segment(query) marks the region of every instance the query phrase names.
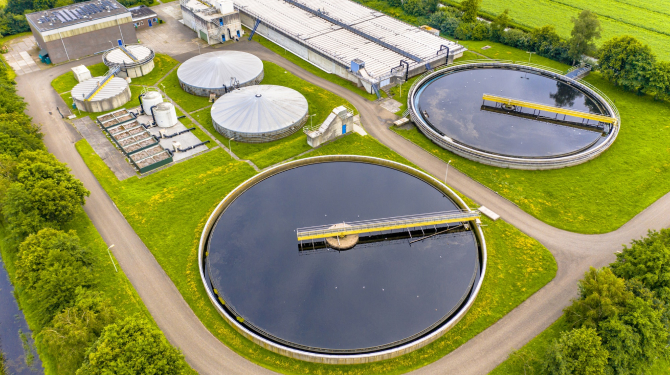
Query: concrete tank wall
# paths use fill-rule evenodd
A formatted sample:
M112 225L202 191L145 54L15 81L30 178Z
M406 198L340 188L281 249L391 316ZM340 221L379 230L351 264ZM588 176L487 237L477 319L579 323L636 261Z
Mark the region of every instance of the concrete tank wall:
M143 76L151 72L154 67L154 62L152 58L150 61L142 65L137 66L133 67L125 68L122 67L120 72L116 76L124 78L127 77L134 78Z
M130 87L126 85L126 88L119 94L115 96L105 99L101 100L95 100L95 96L92 101L86 101L79 99L74 99L74 102L80 111L91 112L99 112L110 111L116 108L120 107L129 102L131 98L131 94Z

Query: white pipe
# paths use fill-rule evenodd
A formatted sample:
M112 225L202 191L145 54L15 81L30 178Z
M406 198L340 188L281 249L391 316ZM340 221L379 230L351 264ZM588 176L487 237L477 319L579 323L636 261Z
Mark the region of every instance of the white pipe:
M58 31L59 35L60 38L64 48L68 61L70 61L69 55L66 48L61 34L60 31Z

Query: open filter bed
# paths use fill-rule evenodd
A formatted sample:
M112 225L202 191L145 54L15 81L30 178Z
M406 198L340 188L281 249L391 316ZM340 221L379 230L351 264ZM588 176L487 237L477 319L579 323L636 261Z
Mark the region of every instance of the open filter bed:
M279 172L250 186L210 221L216 221L206 232L207 243L202 266L204 281L222 313L241 330L280 348L281 354L310 353L317 357L294 356L307 360L318 360L320 354L331 355L326 361L334 364L332 355L351 356L389 351L402 347L405 352L424 345L413 345L454 322L454 317L465 311L474 298L483 273L485 252L480 244L474 222L462 222L361 234L356 236L356 244L345 251L337 250L332 239L299 241L296 236L297 228L443 211L452 211L463 208L437 187L423 179L394 168L369 163L339 161L304 165Z

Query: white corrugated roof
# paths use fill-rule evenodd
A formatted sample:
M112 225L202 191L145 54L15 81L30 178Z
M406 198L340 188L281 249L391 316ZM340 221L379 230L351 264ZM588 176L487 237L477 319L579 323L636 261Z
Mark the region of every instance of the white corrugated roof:
M125 79L117 77L113 77L90 101L98 101L107 99L119 95L128 88L128 84ZM71 96L79 100L83 100L86 96L98 86L98 82L104 77L94 77L76 85L71 92Z
M399 66L400 60L409 60L407 57L355 33L339 27L324 19L281 0L234 0L237 7L243 12L254 15L288 35L304 41L334 59L349 67L351 60L358 58L366 62L366 71L374 77L390 72L392 68ZM450 47L452 52L463 47L446 39L435 36L425 31L349 0L297 0L312 9L320 10L329 16L349 26L380 40L405 52L427 61L435 59L442 44ZM409 64L416 64L413 60Z
M188 60L179 67L177 74L180 81L190 86L208 89L218 89L231 84L231 77L236 78L241 85L254 80L263 72L263 62L257 57L248 53L237 51L219 51L198 55Z
M235 132L241 133L256 134L275 132L289 127L301 122L308 113L308 103L304 96L292 89L286 87L270 85L259 85L244 87L221 96L214 104L211 109L212 120L218 125Z

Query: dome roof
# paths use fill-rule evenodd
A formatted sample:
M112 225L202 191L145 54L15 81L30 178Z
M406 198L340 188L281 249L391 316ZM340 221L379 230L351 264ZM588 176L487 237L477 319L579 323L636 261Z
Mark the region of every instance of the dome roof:
M153 52L149 47L141 45L128 45L124 48L137 59L135 60L121 48L115 48L104 54L104 63L109 66L114 65L121 65L125 63L127 65L132 65L138 62L145 62L152 58Z
M229 86L231 82L231 78L236 78L241 86L256 79L263 71L263 62L257 57L248 53L236 51L218 51L199 55L188 60L179 67L177 73L179 80L187 85L199 88L210 89L217 89L225 86Z
M270 85L260 85L245 87L231 92L218 99L211 108L212 119L214 123L233 132L249 134L260 133L273 133L301 123L308 113L308 103L304 96L295 90L286 87Z

